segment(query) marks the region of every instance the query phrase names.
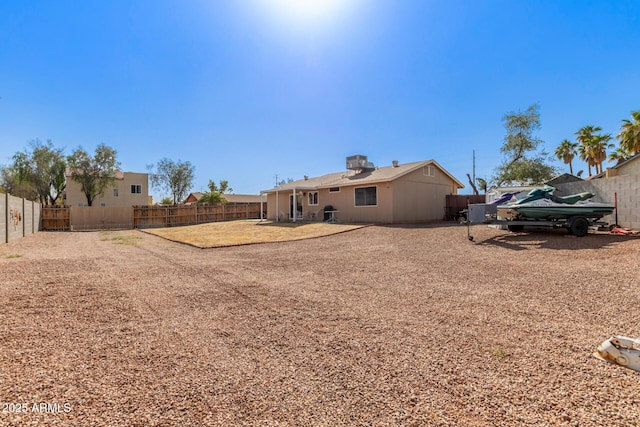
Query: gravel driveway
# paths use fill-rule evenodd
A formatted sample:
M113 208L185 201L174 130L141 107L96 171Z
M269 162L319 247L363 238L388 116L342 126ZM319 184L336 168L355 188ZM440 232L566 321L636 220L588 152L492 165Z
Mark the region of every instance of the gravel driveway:
M134 231L111 233L39 233L0 247L0 403L0 425L190 426L209 425L291 425L514 426L518 425L615 426L640 425L640 374L592 358L596 346L613 334L640 336L640 238L600 235L572 238L563 231L516 235L477 225L474 244L467 240L464 226L431 225L404 227L370 227L321 239L208 250L197 249Z

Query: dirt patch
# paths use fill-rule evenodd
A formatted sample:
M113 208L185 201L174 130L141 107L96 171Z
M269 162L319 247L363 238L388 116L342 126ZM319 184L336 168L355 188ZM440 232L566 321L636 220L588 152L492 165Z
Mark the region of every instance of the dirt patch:
M482 227L473 229L475 242L468 242L464 226L369 227L320 239L203 250L135 231L109 233L40 233L0 247L0 402L0 425L92 425L96 426L233 425L563 426L640 425L640 374L591 357L596 347L612 334L638 336L638 290L640 239L622 236L592 235L582 238L568 237L565 232L511 233Z
M240 221L216 222L190 226L150 229L142 230L145 232L156 235L175 242L183 243L202 248L208 248L243 245L261 243L273 243L300 240L327 236L353 230L364 227L364 225L317 223L306 223L300 222L296 223L286 222L279 223L268 221L248 220Z

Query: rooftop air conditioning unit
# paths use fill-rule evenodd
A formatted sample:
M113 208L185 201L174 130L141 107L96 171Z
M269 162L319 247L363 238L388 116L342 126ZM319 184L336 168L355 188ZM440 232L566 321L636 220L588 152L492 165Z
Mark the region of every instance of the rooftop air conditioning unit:
M366 168L367 162L368 164L367 157L368 156L360 155L354 155L346 158L346 168L349 170L358 170Z
M376 169L373 163L368 161L367 156L361 155L353 155L355 156L350 156L346 158L346 166L347 170L353 170L358 172L371 171Z

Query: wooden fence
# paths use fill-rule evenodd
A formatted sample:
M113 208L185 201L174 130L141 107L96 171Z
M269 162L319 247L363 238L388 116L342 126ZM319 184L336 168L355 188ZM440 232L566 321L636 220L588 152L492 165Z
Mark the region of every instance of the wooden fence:
M133 228L167 227L188 225L211 222L245 219L258 219L261 217L260 212L260 203L229 203L225 204L205 205L152 206L134 206L133 213ZM266 218L266 203L263 204L264 214Z
M229 203L215 205L137 206L120 208L116 207L85 207L55 206L42 208L42 230L55 231L71 231L88 230L166 227L189 225L210 222L245 219L260 219L260 203ZM266 217L266 203L263 203L263 216Z
M43 206L41 216L41 229L48 231L70 231L70 206Z
M445 219L450 220L457 220L460 216L460 211L467 208L468 204L485 203L486 196L484 194L480 195L446 195L445 215Z

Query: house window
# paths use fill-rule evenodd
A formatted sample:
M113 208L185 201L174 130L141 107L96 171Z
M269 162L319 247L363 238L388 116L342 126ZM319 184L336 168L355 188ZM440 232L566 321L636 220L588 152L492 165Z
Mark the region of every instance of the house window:
M340 187L330 187L329 190L329 192L333 193L336 192L340 192Z
M131 194L141 194L141 185L131 185Z
M317 191L315 192L309 192L308 195L308 205L318 205L318 193Z
M374 186L370 187L355 188L355 206L377 206L377 187Z
M119 193L118 195L118 190L119 189L115 188L113 190L113 195L114 197L118 197Z
M423 167L423 172L424 176L434 177L435 175L435 170L434 166L430 165L428 165Z

